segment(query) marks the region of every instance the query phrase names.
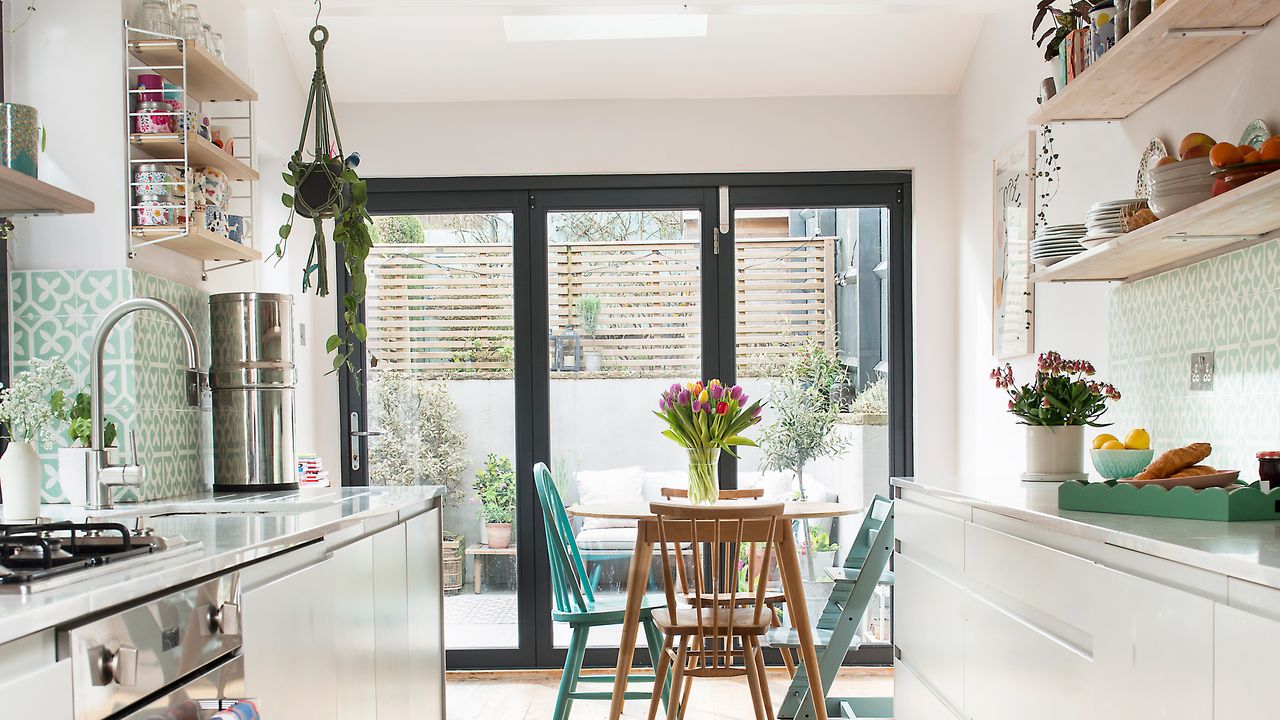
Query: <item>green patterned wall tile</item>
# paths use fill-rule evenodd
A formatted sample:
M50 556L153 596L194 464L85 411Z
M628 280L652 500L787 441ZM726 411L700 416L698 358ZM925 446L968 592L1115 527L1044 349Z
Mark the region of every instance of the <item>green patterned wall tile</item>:
M1120 287L1113 294L1111 306L1110 373L1125 396L1107 419L1121 429L1142 425L1151 431L1159 450L1196 441L1211 441L1216 449L1208 462L1217 467L1242 470L1246 477L1257 477L1256 451L1280 447L1280 241L1273 241ZM1203 351L1215 352L1215 387L1211 392L1192 392L1189 388L1189 355Z

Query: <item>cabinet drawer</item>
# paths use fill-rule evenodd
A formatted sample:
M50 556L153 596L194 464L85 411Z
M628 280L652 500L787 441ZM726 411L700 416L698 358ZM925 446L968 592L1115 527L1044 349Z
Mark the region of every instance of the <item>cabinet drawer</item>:
M900 552L925 566L956 574L964 572L965 521L959 518L908 500L900 499L895 504L895 534Z
M908 663L945 701L954 707L964 707L964 656L965 644L964 621L965 591L961 588L907 557L898 554L895 565L894 622L895 643L904 662Z
M72 717L72 664L70 660L63 660L55 663L51 659L46 666L33 672L8 674L0 684L0 703L4 708L0 716L7 718L20 718L24 720L66 720Z
M972 594L967 599L965 633L965 714L973 720L1076 720L1093 717L1093 664L1087 656L1034 626L987 603Z
M913 720L959 720L958 716L951 711L915 674L906 663L899 660L894 662L894 710L897 717Z
M1280 623L1231 607L1216 605L1214 609L1214 691L1214 720L1273 720L1277 715L1275 686L1275 668L1280 667Z
M1072 555L976 525L968 524L965 529L965 565L967 576L1011 597L1050 618L1076 629L1089 630L1095 605L1099 600L1094 592L1105 570L1096 564Z

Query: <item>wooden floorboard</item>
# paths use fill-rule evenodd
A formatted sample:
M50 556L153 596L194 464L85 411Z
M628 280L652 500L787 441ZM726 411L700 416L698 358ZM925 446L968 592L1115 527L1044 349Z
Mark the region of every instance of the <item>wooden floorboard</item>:
M560 676L559 671L535 670L531 671L460 671L447 673L447 720L550 720ZM748 686L744 678L698 678L694 682L689 709L684 720L741 720L753 717ZM893 672L891 668L844 668L836 679L832 694L846 696L890 696L893 692ZM575 701L571 716L572 720L587 720L608 717L608 701ZM776 705L784 695L790 680L783 669L770 669L770 692ZM623 717L632 720L646 718L648 702L636 700L627 702ZM593 684L592 690L610 686Z

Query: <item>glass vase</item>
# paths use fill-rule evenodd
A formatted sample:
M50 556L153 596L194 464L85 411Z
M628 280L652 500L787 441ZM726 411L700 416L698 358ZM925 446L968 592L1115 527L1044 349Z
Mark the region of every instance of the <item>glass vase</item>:
M688 448L689 463L688 468L689 478L688 497L691 503L697 505L713 505L719 498L718 473L718 462L720 454L720 448Z

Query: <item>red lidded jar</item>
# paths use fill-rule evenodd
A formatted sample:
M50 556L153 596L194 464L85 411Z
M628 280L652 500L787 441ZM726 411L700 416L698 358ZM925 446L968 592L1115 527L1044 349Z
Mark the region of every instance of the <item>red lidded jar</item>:
M1269 483L1268 487L1272 488L1276 488L1280 487L1280 451L1264 451L1256 454L1259 462L1259 477L1262 482Z

